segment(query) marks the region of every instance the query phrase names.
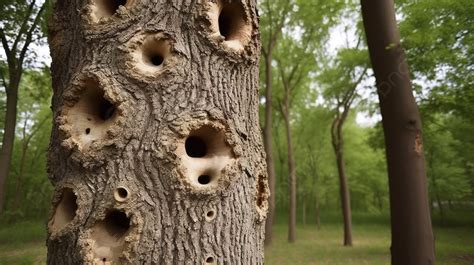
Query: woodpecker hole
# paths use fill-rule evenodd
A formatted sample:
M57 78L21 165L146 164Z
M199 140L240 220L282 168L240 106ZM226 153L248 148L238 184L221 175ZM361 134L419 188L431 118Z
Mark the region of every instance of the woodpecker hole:
M110 236L116 239L118 239L124 236L129 229L130 227L130 220L124 212L116 210L113 211L107 214L106 218L104 220L104 227L109 235Z
M123 202L127 200L129 196L129 192L127 188L123 187L118 187L114 192L114 196L115 200L119 202Z
M91 17L92 15L92 21L96 23L100 21L100 20L104 18L108 18L114 16L118 11L121 6L130 6L134 0L94 0L91 8L92 12Z
M211 221L215 219L216 215L216 212L213 208L212 210L208 210L205 214L204 216L206 221L210 222Z
M171 46L169 41L163 34L159 33L158 34L150 35L146 36L141 44L138 49L133 52L132 54L136 68L139 72L149 75L154 75L159 72L166 64L171 53Z
M184 138L179 146L177 151L181 158L182 163L186 168L186 174L188 179L195 188L211 188L216 187L222 174L223 170L233 158L233 153L231 147L225 142L225 133L223 129L209 124L205 124L189 133L188 137Z
M196 158L203 157L207 154L207 146L204 140L201 138L197 136L191 136L186 139L185 146L186 152L188 156Z
M215 260L214 257L210 256L206 258L206 264L214 264Z
M72 189L68 188L64 188L62 192L61 198L55 210L52 221L51 227L54 231L58 231L65 227L69 223L75 218L78 207L77 202L77 198Z
M211 181L211 176L207 175L202 175L198 177L198 180L199 184L204 185L208 185Z
M72 130L70 131L72 136L78 143L82 147L87 147L91 142L105 138L108 129L116 120L118 116L118 113L116 105L106 98L104 90L98 82L94 80L88 80L83 83L85 87L82 91L78 101L67 111L67 121L71 126Z
M250 41L252 28L249 22L244 8L241 3L234 3L224 2L223 0L219 0L216 4L210 3L209 16L211 20L211 27L215 34L221 35L224 40L225 45L230 48L236 50L242 50L246 44Z
M120 6L124 6L127 4L127 0L102 0L103 2L104 7L106 11L110 16L115 14L119 8Z
M104 219L95 224L91 232L91 239L94 240L93 249L95 260L106 262L105 261L115 264L119 262L119 258L122 253L126 242L125 239L129 232L131 227L131 220L124 211L114 209L114 210L108 212Z
M261 208L264 206L264 202L265 202L268 196L268 195L265 184L264 179L262 175L259 175L257 182L257 202L256 202L258 207Z

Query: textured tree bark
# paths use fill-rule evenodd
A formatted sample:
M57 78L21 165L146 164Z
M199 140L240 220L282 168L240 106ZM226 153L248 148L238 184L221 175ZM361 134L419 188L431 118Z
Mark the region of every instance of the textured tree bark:
M52 212L48 225L48 264L104 263L112 264L263 264L264 223L268 206L268 190L265 158L258 118L258 62L260 49L256 1L135 1L64 0L57 2L49 29L52 60L54 122L49 153L49 176L55 187Z
M433 234L429 209L427 191L420 117L412 91L408 68L403 50L400 44L400 37L396 24L393 0L383 0L375 1L361 0L362 12L371 60L376 78L384 131L389 179L392 234L392 264L414 265L435 264Z

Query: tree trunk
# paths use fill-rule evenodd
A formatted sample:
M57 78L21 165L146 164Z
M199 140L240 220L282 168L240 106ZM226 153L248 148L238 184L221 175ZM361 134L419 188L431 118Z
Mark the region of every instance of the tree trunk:
M338 172L340 185L340 193L342 209L344 224L344 246L352 246L352 229L351 212L350 199L349 190L347 182L347 178L345 174L345 168L343 154L342 150L338 150L336 156Z
M331 130L332 144L336 157L336 162L338 171L340 194L340 200L343 218L344 228L344 237L343 246L352 246L352 229L351 210L349 189L348 187L347 178L345 174L344 148L344 142L342 129L350 108L351 97L346 97L344 97L348 99L344 104L341 105L344 109L341 115L338 113L334 120L332 124ZM339 111L339 103L336 111L340 112Z
M286 94L284 101L284 106L282 106L282 111L285 124L287 143L288 164L289 178L289 224L288 241L291 243L295 242L296 232L296 168L293 151L292 134L291 130L290 115L289 92L287 89Z
M268 203L269 205L269 209L265 226L265 245L270 245L273 237L272 228L274 222L275 208L275 169L273 157L273 148L272 125L272 106L273 102L272 95L273 81L271 60L272 62L272 51L273 47L270 46L265 57L265 115L264 138L264 143L266 155L266 159L268 179L269 187L270 191L270 195Z
M362 0L362 12L371 60L377 82L385 139L389 180L392 230L392 264L414 265L435 264L434 245L427 191L420 117L412 91L408 67L403 50L400 44L400 36L396 26L394 6L393 0L386 0L374 1Z
M18 173L15 185L15 192L13 201L12 206L12 210L14 211L18 211L18 210L21 205L22 190L21 190L24 172L25 163L28 146L28 141L27 143L25 138L23 138L22 145L21 155L19 167L19 173Z
M319 230L321 229L320 212L320 203L318 198L316 201L316 219L317 229Z
M2 142L2 146L0 154L0 216L2 216L4 208L5 196L6 189L5 191L6 180L8 176L10 167L14 143L17 114L18 90L20 82L21 74L21 67L18 73L13 67L9 67L10 82L7 88L6 87L7 97L5 119L4 130Z
M303 225L305 228L306 224L306 197L305 193L303 193L302 198L302 219Z
M263 264L264 225L268 204L268 187L264 151L258 119L259 100L258 87L258 62L260 50L256 1L127 1L104 5L97 1L58 1L49 27L52 62L54 121L48 160L49 176L55 187L52 212L48 225L48 264Z
M347 178L345 174L345 166L343 150L343 143L342 126L345 118L337 116L333 123L331 137L332 135L332 143L333 147L336 157L336 161L338 172L340 192L341 206L343 218L344 226L344 239L343 246L352 246L352 225L351 214L350 197L349 190L347 182Z

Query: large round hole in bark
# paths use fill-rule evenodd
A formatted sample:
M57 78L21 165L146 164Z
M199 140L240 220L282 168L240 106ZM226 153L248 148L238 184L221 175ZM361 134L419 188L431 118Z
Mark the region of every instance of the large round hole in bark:
M106 98L104 91L100 84L96 81L91 79L84 82L84 87L79 99L71 108L67 110L67 121L71 128L70 132L72 136L78 143L81 148L86 147L93 141L105 138L107 130L116 120L118 116L118 113L116 105Z
M195 130L191 131L185 141L185 150L187 155L194 158L210 157L217 156L231 156L231 149L225 141L225 133L219 129L213 127L209 125L205 125Z
M185 171L183 172L191 185L198 189L205 189L209 191L213 188L217 187L224 168L235 158L231 147L226 141L226 133L223 127L217 124L205 123L195 129L190 131L187 137L180 142L176 151L180 158Z
M226 41L232 40L239 39L241 33L240 31L244 28L246 24L244 19L245 13L242 6L236 3L232 3L230 4L224 4L218 18L219 30L220 34L224 37Z
M185 149L188 156L197 158L198 157L203 157L206 155L207 151L207 146L205 141L201 138L197 136L191 136L186 139L185 145Z
M117 239L123 237L130 227L130 220L124 212L116 210L113 211L107 214L106 218L104 220L104 227L110 237L113 237Z
M68 188L62 189L61 199L56 207L51 224L52 231L58 231L65 227L69 223L75 218L78 207L77 202L77 198L72 189Z
M125 243L125 238L130 231L131 225L131 221L125 212L115 209L107 213L105 219L97 223L93 228L91 233L91 237L94 241L93 250L95 259L101 261L106 261L114 263L117 262L124 248Z
M246 44L250 41L252 30L252 26L246 18L246 14L244 8L241 3L230 3L226 1L220 0L215 3L210 3L208 14L211 21L211 28L213 35L217 34L223 37L225 45L229 48L236 50L242 50Z
M129 6L133 0L94 0L92 4L91 11L92 9L91 17L92 15L92 21L97 23L98 22L103 18L108 18L114 16L117 12L121 5L122 6Z

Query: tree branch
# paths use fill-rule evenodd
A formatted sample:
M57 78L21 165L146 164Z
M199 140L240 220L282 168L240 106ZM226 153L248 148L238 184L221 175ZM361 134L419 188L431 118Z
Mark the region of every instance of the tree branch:
M40 20L43 12L45 10L47 3L47 1L45 1L36 15L36 16L33 23L30 28L27 34L27 37L24 44L20 54L19 61L20 68L22 66L25 55L29 45L30 44L32 39L33 33L39 23Z
M8 46L8 42L6 38L6 36L3 30L3 28L0 28L0 36L3 48L7 57L8 62L9 61L12 59L10 59L12 55L11 56L11 51L9 47Z
M28 11L27 9L26 15L16 37L12 46L12 51L14 51L14 53L17 49L17 47L22 38L23 34L25 34L27 30L28 22L30 19L30 17L33 12L34 7L36 2L36 0L33 0L28 7Z

